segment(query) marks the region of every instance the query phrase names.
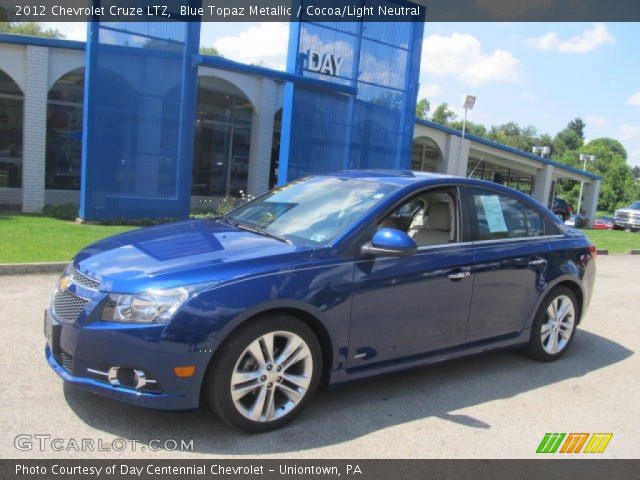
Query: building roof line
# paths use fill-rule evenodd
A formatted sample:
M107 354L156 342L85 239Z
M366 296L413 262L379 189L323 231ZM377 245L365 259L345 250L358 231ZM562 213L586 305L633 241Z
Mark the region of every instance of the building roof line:
M602 177L596 174L569 166L560 162L545 158L519 149L495 142L491 140L471 134L465 132L465 138L472 141L523 157L537 161L544 164L551 165L557 168L591 178L600 181ZM462 131L427 120L416 118L415 122L422 125L447 133L457 136L462 137Z
M0 42L24 45L31 45L55 48L61 48L77 50L85 50L85 42L72 40L46 38L14 34L0 33Z

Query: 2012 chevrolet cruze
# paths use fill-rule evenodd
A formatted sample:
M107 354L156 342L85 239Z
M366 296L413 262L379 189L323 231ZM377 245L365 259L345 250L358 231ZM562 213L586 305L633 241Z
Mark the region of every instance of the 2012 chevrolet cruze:
M297 180L253 200L221 218L177 223L129 232L97 242L80 252L62 275L45 316L46 356L51 367L65 380L95 393L136 405L164 409L193 409L204 401L227 422L242 429L255 432L276 428L291 420L309 400L320 383L332 385L497 348L522 347L535 359L553 361L566 352L590 301L595 271L595 249L582 233L564 226L553 214L530 197L500 185L469 179L406 172L352 171Z

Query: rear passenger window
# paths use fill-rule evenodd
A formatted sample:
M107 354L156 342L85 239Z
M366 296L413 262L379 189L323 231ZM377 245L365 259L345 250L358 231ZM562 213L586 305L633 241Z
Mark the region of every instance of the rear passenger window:
M476 228L477 231L476 236L477 240L488 240L518 238L522 238L527 236L527 223L524 204L508 196L497 193L489 190L477 189L472 189L471 193L477 221Z
M543 216L535 210L529 207L525 207L525 211L527 227L528 235L526 235L530 237L543 236L545 235L544 224Z

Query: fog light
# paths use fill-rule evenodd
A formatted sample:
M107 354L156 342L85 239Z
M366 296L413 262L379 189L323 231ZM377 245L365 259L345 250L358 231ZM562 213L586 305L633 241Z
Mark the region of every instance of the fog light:
M132 388L139 390L145 387L150 381L147 380L145 372L139 369L126 368L120 367L111 367L108 372L107 375L109 382L113 386L120 386Z

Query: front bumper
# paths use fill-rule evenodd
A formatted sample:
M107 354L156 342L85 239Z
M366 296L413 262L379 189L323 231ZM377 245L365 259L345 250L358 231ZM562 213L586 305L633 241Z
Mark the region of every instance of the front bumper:
M167 340L163 335L164 325L136 325L97 321L82 325L59 323L50 311L46 309L44 318L47 341L45 356L50 367L67 382L96 394L129 404L151 408L171 410L187 410L199 407L200 389L211 354L197 349L191 344ZM158 382L155 391L139 391L132 387L114 386L106 378L90 373L94 371L106 371L113 366L141 369ZM180 379L172 372L175 366L196 365L194 377Z

